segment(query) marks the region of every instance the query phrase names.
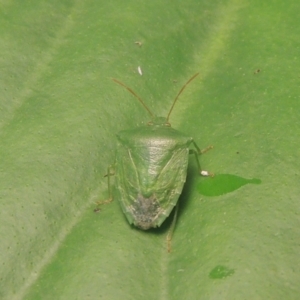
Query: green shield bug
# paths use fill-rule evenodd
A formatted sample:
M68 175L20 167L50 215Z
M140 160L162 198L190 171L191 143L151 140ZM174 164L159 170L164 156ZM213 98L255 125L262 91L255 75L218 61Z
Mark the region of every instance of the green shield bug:
M133 94L149 113L152 120L145 125L133 129L120 131L117 135L118 144L115 163L113 166L109 167L107 175L108 179L109 199L98 204L108 203L113 200L110 179L111 175L115 175L115 196L119 201L122 209L129 223L134 225L143 230L161 226L161 225L170 214L174 207L176 206L172 223L167 236L168 250L170 252L171 239L174 229L177 217L178 207L178 200L186 180L189 154L194 154L200 174L204 176L214 176L211 173L201 170L198 155L203 153L212 148L211 146L201 151L192 138L172 128L169 122L169 118L172 111L179 96L185 88L199 73L197 73L186 82L177 95L171 107L167 117L156 117L150 110L139 96L131 89L121 82L115 79L112 80L124 87L132 94ZM191 143L195 149L190 149Z

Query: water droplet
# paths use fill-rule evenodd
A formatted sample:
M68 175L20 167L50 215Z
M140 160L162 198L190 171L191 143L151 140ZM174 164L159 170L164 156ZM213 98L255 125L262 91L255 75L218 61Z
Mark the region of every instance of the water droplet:
M221 279L229 276L233 274L234 274L234 269L231 269L225 266L219 265L218 265L209 273L209 277L212 279Z
M227 174L218 174L213 177L205 178L201 178L201 180L197 187L198 190L200 194L207 196L217 196L225 194L233 191L247 184L261 184L261 180L253 178L254 179L248 179L240 177L235 175Z

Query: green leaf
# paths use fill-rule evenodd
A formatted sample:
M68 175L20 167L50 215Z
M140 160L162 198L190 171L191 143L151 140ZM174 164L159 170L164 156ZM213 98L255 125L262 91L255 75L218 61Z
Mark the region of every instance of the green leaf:
M300 5L297 1L206 1L202 0L168 1L11 1L0 2L1 99L0 107L0 299L214 299L297 299L300 292L299 236L300 232L299 183L299 137L300 129L299 93L299 13ZM174 98L185 82L198 71L201 75L191 83L181 96L170 118L173 127L194 138L201 149L211 144L215 148L201 157L201 167L216 174L216 178L202 178L197 175L195 160L191 157L188 177L180 202L180 208L172 243L172 253L166 252L166 237L171 217L158 230L142 231L129 226L117 201L104 205L95 213L96 202L107 198L108 192L104 175L114 159L117 131L150 121L147 113L129 93L112 82L110 78L117 78L134 90L157 115L166 116Z

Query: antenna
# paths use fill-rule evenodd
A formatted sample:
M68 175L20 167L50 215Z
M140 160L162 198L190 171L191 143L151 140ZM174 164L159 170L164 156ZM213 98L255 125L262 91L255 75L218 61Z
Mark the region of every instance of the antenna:
M177 95L175 99L167 116L167 121L169 121L169 118L172 111L176 103L178 98L188 84L195 78L200 74L198 73L197 73L191 77L181 89Z
M124 84L116 79L112 78L113 81L126 88L129 92L135 96L148 112L151 116L152 117L154 117L154 115L146 105L143 101L132 89L128 87Z

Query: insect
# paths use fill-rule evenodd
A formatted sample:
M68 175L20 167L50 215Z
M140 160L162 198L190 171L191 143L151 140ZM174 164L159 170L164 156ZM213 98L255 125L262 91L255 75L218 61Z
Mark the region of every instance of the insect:
M198 156L213 147L211 146L201 151L192 138L172 128L169 119L178 98L185 88L199 73L197 73L189 79L176 96L170 109L167 117L156 117L150 110L139 96L130 88L116 79L112 80L125 88L135 96L151 116L151 121L146 125L138 127L134 129L124 130L117 134L118 145L117 147L115 164L109 167L107 174L108 181L109 199L98 204L111 202L113 198L112 188L110 180L111 176L115 175L115 197L118 199L122 209L129 223L143 230L158 227L162 224L176 206L173 219L167 237L167 242L168 252L171 252L171 240L177 218L178 208L178 200L186 180L189 154L194 154L200 174L204 176L212 176L214 175L201 169ZM189 149L192 144L195 149Z

